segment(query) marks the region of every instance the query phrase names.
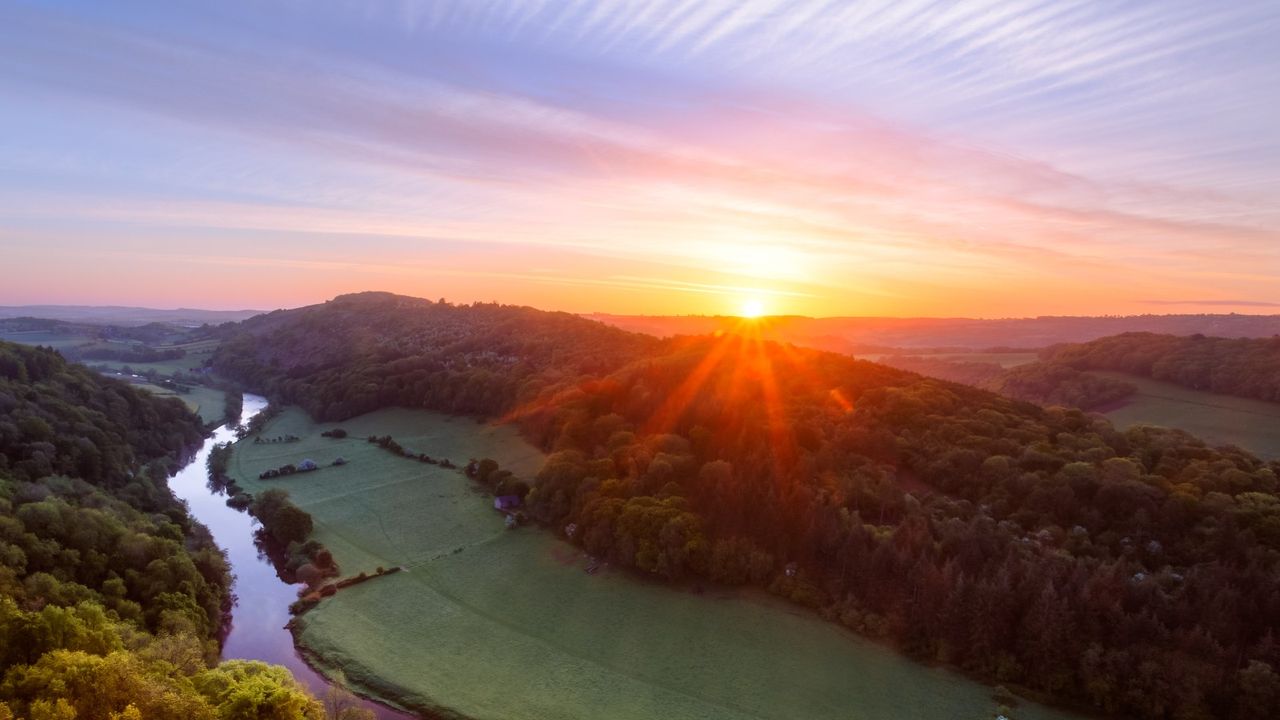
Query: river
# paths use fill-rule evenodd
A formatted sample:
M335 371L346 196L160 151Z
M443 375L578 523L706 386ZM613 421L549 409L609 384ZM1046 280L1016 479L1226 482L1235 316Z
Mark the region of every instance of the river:
M290 618L288 607L297 597L301 585L291 585L281 580L270 562L255 545L254 532L259 524L249 514L226 506L226 495L209 487L206 462L213 445L235 440L234 426L219 427L204 443L186 466L170 479L170 486L175 495L186 502L193 517L208 527L215 541L225 552L235 578L233 589L236 598L229 631L222 649L222 659L253 659L286 667L319 698L323 698L330 682L306 664L294 645L292 635L285 627ZM380 720L404 720L413 717L362 698L361 706L374 710ZM266 400L260 396L245 394L241 422L246 422L266 407Z

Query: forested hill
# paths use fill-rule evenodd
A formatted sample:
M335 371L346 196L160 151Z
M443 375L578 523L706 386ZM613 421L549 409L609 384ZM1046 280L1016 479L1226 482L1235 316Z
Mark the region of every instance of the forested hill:
M161 399L63 360L55 351L0 342L0 718L47 718L201 720L236 717L322 720L323 710L284 669L254 662L232 661L217 666L218 639L229 604L230 576L224 556L167 488L168 470L202 433L201 421L177 399Z
M199 442L203 434L199 420L179 399L158 399L123 382L98 375L82 366L68 363L54 350L0 342L0 470L20 481L31 481L50 475L65 475L80 478L93 484L129 495L142 508L153 511L165 504L146 483L137 479L140 464L150 460L164 460L163 468L176 461L183 450Z
M1126 333L1085 343L1052 346L1041 353L1043 361L1063 364L1082 370L1114 370L1171 382L1194 389L1276 402L1280 402L1280 336L1259 339L1208 337L1202 335L1180 336L1145 333Z
M507 410L515 398L534 397L545 386L606 374L650 352L661 343L652 337L622 331L570 314L491 304L456 305L377 292L340 296L324 304L263 314L232 327L212 361L217 372L304 407L319 419L338 419L397 404L466 413L493 414Z
M1145 428L1120 432L1104 419L1074 410L1045 408L845 356L764 342L744 323L739 333L656 342L521 308L453 308L380 296L349 301L389 309L389 319L322 306L280 318L225 345L220 365L333 419L389 404L502 414L552 454L525 499L529 513L594 555L657 577L757 584L867 635L889 639L917 658L947 663L991 681L1026 686L1063 701L1138 718L1280 717L1280 502L1276 494L1279 467L1235 449L1213 449L1182 432ZM353 351L320 346L367 336L373 346ZM465 327L405 317L417 312Z

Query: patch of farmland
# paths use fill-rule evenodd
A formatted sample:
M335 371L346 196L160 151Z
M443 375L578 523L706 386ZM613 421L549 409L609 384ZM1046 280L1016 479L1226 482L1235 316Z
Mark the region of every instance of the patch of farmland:
M1139 390L1123 404L1104 413L1117 426L1124 428L1141 424L1177 428L1190 432L1212 445L1234 444L1267 459L1280 458L1280 404L1189 389L1175 384L1123 373L1098 371L1091 374L1119 379L1135 384Z

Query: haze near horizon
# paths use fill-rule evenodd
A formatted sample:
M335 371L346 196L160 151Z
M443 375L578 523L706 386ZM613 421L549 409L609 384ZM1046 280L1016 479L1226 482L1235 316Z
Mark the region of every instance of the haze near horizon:
M0 304L76 304L227 308L298 306L373 288L456 301L491 300L579 313L1010 317L1181 312L1275 312L1280 302L1273 275L1280 269L1280 140L1274 131L1280 7L1268 2L890 3L584 3L163 4L9 4L0 10L0 247L7 273Z

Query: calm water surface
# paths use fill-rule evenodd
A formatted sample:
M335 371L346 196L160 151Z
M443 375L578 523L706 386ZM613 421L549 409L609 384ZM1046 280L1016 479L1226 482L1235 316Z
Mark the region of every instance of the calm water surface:
M254 533L259 524L250 515L226 506L226 495L209 487L206 463L212 445L235 440L234 427L222 426L207 439L190 462L170 480L170 486L177 497L187 502L192 516L208 527L218 545L225 551L235 578L233 590L236 597L230 630L223 647L222 658L227 659L252 659L285 666L318 697L322 698L330 683L307 665L295 648L291 633L284 627L290 618L288 607L297 597L302 585L291 585L280 579L271 563L254 544ZM260 396L245 394L241 422L246 422L266 407L266 400ZM400 720L413 717L368 701L362 701L364 706L375 711L382 720Z

